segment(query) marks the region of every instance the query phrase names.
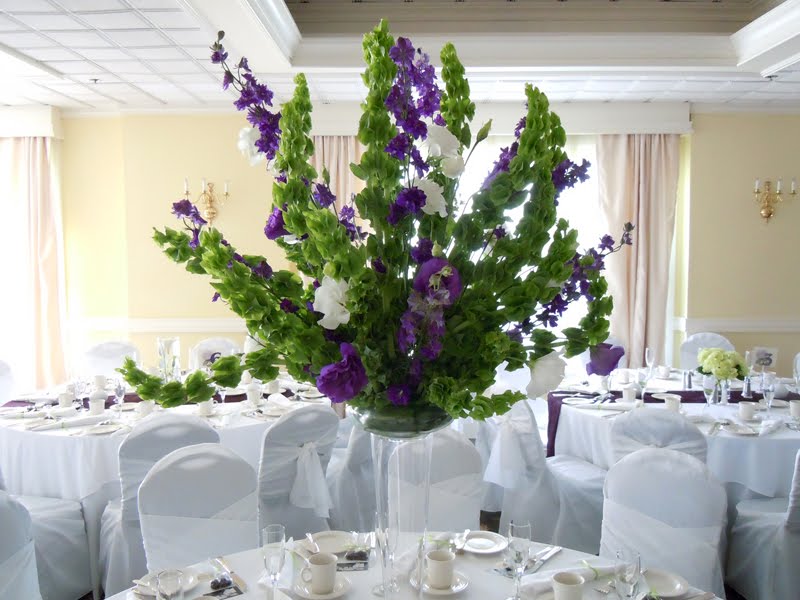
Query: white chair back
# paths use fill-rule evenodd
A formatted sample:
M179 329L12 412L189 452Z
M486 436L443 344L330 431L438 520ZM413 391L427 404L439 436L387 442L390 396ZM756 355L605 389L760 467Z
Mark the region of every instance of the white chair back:
M10 400L12 394L14 381L13 380L13 375L9 364L0 360L0 405L4 404Z
M612 558L620 550L641 553L643 566L663 569L683 576L690 584L725 598L720 555L726 523L727 499L724 487L713 478L705 464L685 453L661 448L639 450L625 457L611 467L605 479L603 516L600 555Z
M791 530L800 532L800 451L797 452L795 463L795 468L789 498L789 502L786 519L786 527Z
M800 353L797 353L794 358L793 365L793 376L795 377L799 377L800 375Z
M139 492L139 510L148 570L152 572L194 564L210 557L233 553L257 547L258 543L256 524L256 478L254 469L233 451L216 443L194 445L176 450L157 462L142 482Z
M123 521L138 521L138 490L144 478L155 463L165 456L180 448L196 444L219 442L219 434L206 421L194 416L165 414L155 415L132 430L119 447L119 463L121 487L121 508Z
M702 462L706 463L707 447L707 440L698 427L679 414L658 408L640 408L628 412L614 419L611 428L611 446L613 453L613 462L616 462L628 454L644 448L664 448L679 451L693 456Z
M35 600L41 600L37 571L31 518L27 510L16 500L7 493L0 491L0 558L0 598Z
M208 338L203 340L191 348L189 356L189 370L196 370L208 365L215 360L220 357L228 356L242 352L241 347L232 340L228 338Z
M331 513L331 527L346 531L370 531L375 528L374 519L376 508L375 486L370 434L357 424L350 429L349 440L340 464L336 465L331 460L326 477L332 502Z
M287 537L302 538L306 532L315 532L329 529L328 520L332 501L325 480L325 473L337 435L339 418L329 406L304 406L292 411L280 418L264 435L258 478L259 491L258 508L259 529L270 523L281 523L285 526Z
M732 343L726 338L720 334L709 332L700 332L690 336L681 344L680 351L681 369L688 370L692 370L697 368L699 364L697 357L699 350L706 348L719 348L730 351L735 349Z
M130 357L138 363L140 358L140 354L136 346L128 342L122 341L107 341L93 346L86 350L83 359L83 368L86 375L103 375L107 377L120 377L116 370L117 368L121 367L126 357Z

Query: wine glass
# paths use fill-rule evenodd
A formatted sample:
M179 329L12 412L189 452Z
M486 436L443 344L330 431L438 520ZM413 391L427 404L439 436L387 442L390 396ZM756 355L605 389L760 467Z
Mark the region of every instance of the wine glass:
M264 562L266 571L271 583L272 593L272 598L276 598L277 586L284 565L285 555L285 529L283 525L277 524L270 524L262 530L262 549Z
M531 526L529 522L516 523L512 522L509 525L507 554L514 571L515 589L515 595L506 599L508 600L521 600L521 580L529 559L529 555L531 544Z
M83 409L83 399L88 393L88 382L78 375L73 381L73 390L74 388L75 399L78 404L78 410Z
M218 385L216 386L218 397L219 395L219 400L221 404L224 404L227 393L227 388Z
M625 600L636 598L638 595L641 577L641 559L638 552L621 550L616 552L616 559L614 569L614 577L615 587L620 599Z
M156 600L183 600L184 596L183 587L183 573L178 570L166 570L158 573L157 577Z
M121 420L122 406L126 390L125 384L123 380L119 378L115 380L114 395L114 401L117 408L117 417Z
M645 362L647 366L649 371L652 372L655 358L653 348L647 347L645 351Z
M767 408L767 418L771 418L771 412L772 404L775 394L775 373L771 372L762 372L761 378L762 380L762 392Z
M702 382L702 387L705 398L706 399L707 407L710 407L713 403L714 396L716 389L717 382L715 377L712 375L703 375Z

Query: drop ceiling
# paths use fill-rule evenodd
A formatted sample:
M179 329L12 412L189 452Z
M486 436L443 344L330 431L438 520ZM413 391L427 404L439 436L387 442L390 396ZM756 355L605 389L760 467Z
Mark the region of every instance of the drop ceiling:
M229 36L233 56L240 52L259 59L250 62L275 91L279 103L290 97L294 72L307 71L314 101L324 103L357 101L364 97L359 75L361 33L381 15L390 17L399 33L413 34L434 56L445 39L454 39L463 51L474 99L480 102L520 102L525 82L534 82L557 102L690 102L697 107L800 111L800 65L792 67L790 34L785 56L769 56L775 77L765 78L762 66L752 66L736 52L766 55L775 49L753 50L753 34L740 43L737 38L778 10L800 9L800 1L772 2L741 0L662 2L655 0L565 0L463 0L377 0L358 2L347 0L133 0L0 0L0 105L50 105L77 112L209 109L229 108L233 95L220 89L220 69L208 61L208 47L219 27L238 34Z

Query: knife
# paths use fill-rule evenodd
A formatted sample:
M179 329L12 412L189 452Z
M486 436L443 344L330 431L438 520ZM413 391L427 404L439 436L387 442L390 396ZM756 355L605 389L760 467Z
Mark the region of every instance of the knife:
M706 592L695 596L691 596L688 600L712 600L716 597L714 593L710 592Z
M555 546L544 554L539 557L536 561L534 565L526 573L534 573L540 569L546 562L562 550L562 547Z
M228 574L234 584L243 592L247 591L248 587L243 578L233 571L227 564L223 559L223 557L218 557L210 561L221 569Z
M716 421L715 421L710 429L708 433L708 436L712 436L716 434L721 426L720 422Z

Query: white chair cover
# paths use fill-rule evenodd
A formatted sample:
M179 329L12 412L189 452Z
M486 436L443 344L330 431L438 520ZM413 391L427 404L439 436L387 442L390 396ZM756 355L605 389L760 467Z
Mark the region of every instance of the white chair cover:
M339 418L330 407L318 405L301 407L281 417L264 435L258 478L259 485L258 517L260 529L271 523L281 523L285 526L287 537L302 538L308 532L329 530L328 519L331 507L331 500L324 474L331 456L332 449L337 437Z
M483 421L476 422L475 446L481 458L484 471L484 478L485 484L484 493L484 497L481 504L481 510L489 512L498 512L502 510L503 506L503 487L497 484L486 480L485 474L489 461L498 431L500 418L496 417L491 417Z
M215 443L207 443L178 449L157 462L149 472L140 486L138 504L148 570L152 572L193 564L213 557L254 548L259 544L256 526L256 478L254 469L243 459L229 449Z
M428 529L434 531L462 531L466 529L479 530L480 511L484 490L481 458L474 446L463 434L451 429L444 429L431 434L430 489L427 523ZM426 453L426 441L422 439L408 442L399 446L389 459L389 479L390 485L389 502L401 501L405 498L417 497L425 485L423 472L416 467L421 464L419 459ZM419 522L415 507L410 503L397 506L401 531L413 531ZM394 488L395 484L403 487Z
M535 417L526 399L516 403L506 415L498 418L499 424L484 475L484 480L503 488L503 498L500 531L506 533L510 521L531 523L535 529L533 538L544 543L551 543L559 512L559 499L554 479L547 465L545 449L540 437Z
M617 417L613 421L610 434L614 462L633 452L648 447L665 448L686 453L705 463L707 452L707 440L698 427L679 414L666 410L654 408L644 408L630 411Z
M749 600L766 600L797 597L800 590L800 570L797 565L800 554L800 451L796 456L794 475L789 498L747 500L739 503L736 508L737 514L732 528L726 572L726 582Z
M357 424L350 431L349 442L345 450L335 449L327 470L326 479L332 503L330 514L330 524L333 529L347 531L371 531L375 528L374 519L376 507L375 487L370 434ZM337 456L338 451L343 454Z
M555 481L559 496L559 512L553 536L553 543L592 554L597 554L600 546L600 538L603 513L603 485L606 475L606 470L587 461L568 455L558 455L547 459L549 469Z
M697 368L699 364L697 357L699 350L705 348L719 348L729 351L735 349L733 344L726 338L720 334L708 332L700 332L690 336L681 344L680 351L681 369L688 370L693 370Z
M243 347L243 353L249 353L258 350L262 347L260 343L254 338L249 334L245 336Z
M203 340L191 348L189 356L189 370L196 370L208 364L214 354L216 354L220 357L241 353L242 351L238 344L229 338L208 338Z
M99 557L104 591L108 597L128 588L132 579L141 577L147 573L146 561L139 522L138 503L138 489L146 474L157 461L175 450L195 444L219 442L219 434L204 420L191 416L167 414L158 414L145 421L133 429L119 447L119 458L121 499L108 504L102 514Z
M31 518L24 506L5 492L0 491L0 561L0 598L27 600L42 600L38 580Z
M0 405L4 404L11 399L13 388L13 375L10 366L5 362L0 360Z
M84 353L83 364L86 374L95 375L104 375L107 377L119 377L120 375L116 371L117 368L121 367L126 357L131 357L134 361L139 362L140 354L135 345L122 341L108 341L92 346Z
M716 481L702 462L685 453L660 448L639 450L625 457L611 467L606 478L600 555L612 558L621 550L640 553L643 567L659 568L682 575L691 585L725 598L720 555L722 550L726 523L727 499L723 486Z

